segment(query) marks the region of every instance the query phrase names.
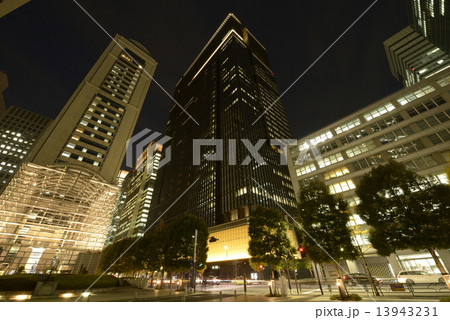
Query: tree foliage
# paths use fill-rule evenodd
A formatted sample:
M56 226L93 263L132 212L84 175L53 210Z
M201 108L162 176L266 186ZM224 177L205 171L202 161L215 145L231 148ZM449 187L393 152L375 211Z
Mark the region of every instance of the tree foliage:
M170 222L163 231L166 238L163 245L163 264L165 269L171 272L183 272L189 270L191 267L191 261L193 261L194 247L194 239L195 229L198 233L197 237L196 256L196 270L203 270L206 263L208 248L208 237L209 235L207 226L203 219L197 217L192 215L183 215Z
M161 224L154 229L150 230L133 245L136 240L135 238L128 238L120 240L104 248L101 257L99 267L102 271L106 270L112 265L108 272L127 274L140 270L152 273L162 268L169 272L184 272L190 269L193 258L194 250L194 234L196 229L198 230L196 265L197 270L203 270L206 265L208 246L208 229L206 223L200 218L190 215L183 215L173 220L167 224ZM129 249L119 260L117 260L126 249Z
M370 226L370 241L380 255L386 256L403 249L411 249L416 250L427 249L435 259L439 270L444 271L434 252L436 248L450 248L450 239L448 231L450 226L450 186L432 183L426 179L406 169L404 165L391 160L388 164L376 167L363 177L356 191L361 201L357 208L359 216Z
M296 229L299 240L311 260L317 263L328 263L333 262L330 256L337 262L341 259L355 260L358 255L357 250L353 244L351 238L351 232L348 226L349 217L348 208L348 204L341 198L330 194L329 189L322 181L313 181L306 187L301 190L298 207L299 207L299 221L303 229Z
M99 268L102 272L107 270L114 273L128 273L132 272L137 269L138 266L136 262L135 246L126 251L133 243L136 240L131 238L126 238L109 245L103 249L100 260L99 264ZM123 252L125 254L119 259Z
M250 238L248 251L251 257L251 266L268 265L272 266L272 270L278 270L284 266L284 258L291 259L295 253L295 249L292 245L287 233L287 225L284 221L282 215L279 211L262 207L257 207L250 217L249 226L249 234Z

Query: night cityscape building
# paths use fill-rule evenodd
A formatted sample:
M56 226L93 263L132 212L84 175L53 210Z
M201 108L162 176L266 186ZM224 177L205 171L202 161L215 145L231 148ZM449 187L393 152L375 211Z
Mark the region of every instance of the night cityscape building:
M407 5L408 17L410 25L414 30L423 36L437 47L446 53L450 55L450 2L446 0L406 0Z
M119 189L116 185L119 171L126 150L126 142L131 136L149 87L156 64L144 47L135 41L117 35L102 54L57 117L45 131L0 197L0 218L3 223L0 227L0 244L3 248L1 272L10 273L22 266L31 273L52 269L66 273L80 272L74 266L82 266L91 272L95 272L96 265L85 265L79 260L99 262L94 258L85 259L88 253L98 254L104 245Z
M408 26L385 41L384 46L388 60L391 72L397 80L403 83L404 86L410 86L443 70L450 67L450 56L434 45L429 41Z
M12 177L18 169L40 136L52 121L51 119L41 115L16 106L10 106L0 119L0 195Z
M295 198L287 167L280 164L281 148L270 144L270 139L290 139L291 134L284 108L279 98L278 90L265 48L233 14L229 14L176 85L174 98L187 112L174 103L171 107L165 135L172 137L170 142L164 146L163 154L171 146L171 161L159 170L151 207L149 224L163 214L166 221L182 214L192 214L203 218L211 229L210 233L221 240L209 245L208 262L242 259L248 258L248 218L256 205L273 208L293 214L296 209ZM263 165L253 159L245 144L259 147L258 152L267 164ZM219 155L223 148L224 158L220 161L208 161L203 155ZM203 139L202 146L192 147L195 139ZM221 139L223 145L214 146L211 139ZM200 154L197 165L193 158Z
M429 252L404 250L387 257L378 256L368 240L368 228L355 211L359 200L355 194L355 190L360 178L375 166L384 163L391 159L402 162L409 169L438 182L449 183L445 171L450 159L450 72L446 70L409 87L398 91L299 140L297 146L290 147L289 159L288 163L296 195L298 196L301 188L314 179L319 179L328 185L332 194L340 194L349 203L352 214L350 225L354 232L355 243L361 246L373 276L388 278L394 277L401 270L418 270L439 273ZM355 261L341 262L350 273L359 272L366 273L360 258ZM450 271L450 254L448 250L437 250L446 268ZM324 268L328 276L335 274L334 268L331 266Z
M128 173L123 183L122 192L118 205L118 216L114 238L115 241L125 238L136 237L143 235L146 228L152 198L160 160L161 158L162 146L152 142L144 151L140 156L134 170Z

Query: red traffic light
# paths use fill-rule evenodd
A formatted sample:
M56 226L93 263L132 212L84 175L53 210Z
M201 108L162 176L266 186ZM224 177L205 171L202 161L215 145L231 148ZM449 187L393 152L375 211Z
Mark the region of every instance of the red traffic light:
M264 268L263 265L259 265L259 268L262 269Z
M298 250L300 252L304 252L304 248L303 247L299 247Z

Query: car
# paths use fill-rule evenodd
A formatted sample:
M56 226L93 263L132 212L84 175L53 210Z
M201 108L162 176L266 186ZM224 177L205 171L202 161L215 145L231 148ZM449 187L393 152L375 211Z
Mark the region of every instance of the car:
M343 276L344 283L351 286L354 285L366 285L370 284L370 278L367 274L361 273L352 273ZM374 277L372 277L374 283L379 283L379 281Z
M431 274L424 271L418 270L403 270L398 273L397 278L398 282L400 283L404 283L413 285L417 283L445 283L443 276L440 274Z
M221 280L217 278L219 277L212 276L208 276L210 277L206 278L206 284L213 285L219 285L221 281L219 281Z
M237 276L236 278L232 280L232 284L239 285L243 285L244 283L244 277L242 276ZM249 284L249 282L247 278L246 280L246 284Z

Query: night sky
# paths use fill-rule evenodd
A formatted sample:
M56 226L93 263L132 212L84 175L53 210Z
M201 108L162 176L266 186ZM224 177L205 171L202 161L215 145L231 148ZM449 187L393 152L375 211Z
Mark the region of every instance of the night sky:
M287 1L138 1L92 0L78 2L112 35L119 34L138 41L146 47L158 64L154 78L172 95L176 83L198 54L229 12L233 12L267 49L280 92L284 91L373 1L359 0L339 0L317 1L305 0ZM72 0L33 0L27 4L0 19L0 68L8 74L10 86L5 92L6 105L16 105L55 118L73 92L111 40ZM401 88L400 84L390 73L382 42L408 25L405 0L379 0L369 12L326 53L282 99L295 138L300 138ZM152 83L135 131L147 128L164 132L171 100L156 84Z

